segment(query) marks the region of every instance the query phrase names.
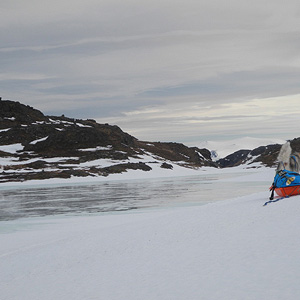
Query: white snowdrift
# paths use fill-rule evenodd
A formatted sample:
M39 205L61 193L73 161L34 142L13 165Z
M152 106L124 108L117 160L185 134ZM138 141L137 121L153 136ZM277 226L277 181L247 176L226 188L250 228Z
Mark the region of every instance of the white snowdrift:
M1 223L0 238L0 281L1 299L13 300L62 299L157 300L220 300L258 300L294 300L300 298L299 278L300 274L299 250L300 246L300 196L292 197L263 207L264 202L268 200L269 192L264 192L245 197L196 207L174 208L107 215L84 217L29 219Z
M14 154L18 151L24 150L22 149L24 148L22 144L18 143L19 144L4 145L0 146L0 151L2 151Z
M43 141L47 140L48 136L41 138L30 142L29 144L35 145L36 144Z

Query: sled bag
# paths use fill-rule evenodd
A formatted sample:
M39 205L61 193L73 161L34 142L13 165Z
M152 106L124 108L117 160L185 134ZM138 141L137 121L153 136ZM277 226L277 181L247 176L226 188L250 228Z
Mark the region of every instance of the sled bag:
M282 188L292 186L296 186L300 185L300 174L286 170L282 170L278 172L277 172L274 178L274 181L273 186L276 188Z

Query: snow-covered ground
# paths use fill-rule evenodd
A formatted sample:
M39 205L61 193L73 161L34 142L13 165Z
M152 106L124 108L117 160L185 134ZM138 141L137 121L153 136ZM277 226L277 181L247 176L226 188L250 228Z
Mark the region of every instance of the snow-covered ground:
M300 211L300 197L296 196L263 206L270 194L266 191L238 198L201 206L179 207L104 215L96 215L77 217L60 217L32 218L1 222L0 237L0 298L7 300L87 299L132 300L200 300L238 300L242 299L287 300L299 299L300 295L299 281L300 273L299 251L300 247L299 215ZM261 169L260 173L247 173L237 179L243 182L263 180L272 175L273 170ZM227 178L228 184L237 177ZM231 169L230 172L240 171L242 169Z

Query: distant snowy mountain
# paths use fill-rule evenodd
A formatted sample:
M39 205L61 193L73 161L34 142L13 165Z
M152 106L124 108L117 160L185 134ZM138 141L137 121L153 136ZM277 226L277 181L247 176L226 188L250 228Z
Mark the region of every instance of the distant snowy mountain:
M216 161L229 155L239 150L252 150L256 148L261 146L265 146L273 144L281 144L285 143L285 140L279 139L268 139L247 137L240 138L231 140L219 141L205 141L201 143L197 144L197 147L202 148L206 148L210 150L212 155L212 159Z

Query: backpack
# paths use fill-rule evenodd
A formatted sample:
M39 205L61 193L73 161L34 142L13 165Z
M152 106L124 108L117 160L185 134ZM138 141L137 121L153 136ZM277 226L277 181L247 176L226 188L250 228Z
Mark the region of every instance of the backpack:
M274 197L274 190L277 188L283 188L296 186L300 186L300 174L298 173L286 170L279 170L281 171L277 171L272 185L270 188L270 189L272 192L270 198L271 201Z

